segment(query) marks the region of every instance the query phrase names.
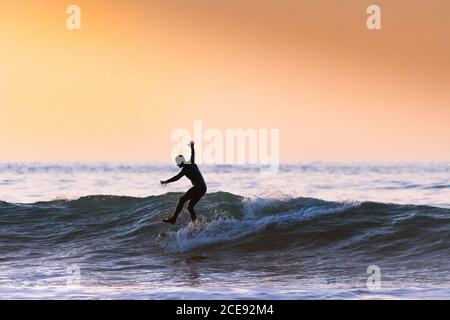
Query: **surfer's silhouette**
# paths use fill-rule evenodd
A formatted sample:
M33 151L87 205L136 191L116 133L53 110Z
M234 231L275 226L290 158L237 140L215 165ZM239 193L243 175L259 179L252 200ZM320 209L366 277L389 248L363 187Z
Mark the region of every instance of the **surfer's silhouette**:
M194 207L205 193L207 190L206 184L202 175L198 167L195 163L195 158L194 141L192 141L188 144L191 148L191 158L188 163L182 155L178 155L175 159L176 164L182 169L176 176L164 181L159 181L164 185L176 181L185 176L190 179L193 185L179 200L177 207L173 216L167 219L163 219L163 221L171 224L175 224L176 220L184 205L189 200L188 209L192 222L196 222L196 215L194 209Z

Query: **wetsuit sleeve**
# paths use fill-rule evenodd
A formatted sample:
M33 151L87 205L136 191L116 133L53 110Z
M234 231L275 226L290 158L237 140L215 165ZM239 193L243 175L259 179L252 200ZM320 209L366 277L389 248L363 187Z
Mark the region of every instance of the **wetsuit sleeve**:
M193 164L195 163L195 153L194 146L195 145L191 144L191 156L190 163Z
M178 180L184 176L185 174L184 169L182 169L177 175L167 180L166 179L166 183L169 183L174 182Z

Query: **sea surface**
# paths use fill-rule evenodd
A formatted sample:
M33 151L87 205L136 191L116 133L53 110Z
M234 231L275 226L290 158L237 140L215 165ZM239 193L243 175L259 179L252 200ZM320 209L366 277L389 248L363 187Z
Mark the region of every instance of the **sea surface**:
M158 182L177 174L177 166L162 164L75 163L0 163L0 299L441 299L450 299L450 163L398 163L388 164L318 163L282 164L276 174L268 174L253 166L200 166L208 186L208 192L196 207L199 218L198 226L190 226L188 212L182 212L176 226L166 225L160 221L172 213L180 196L190 185L186 178L163 187Z

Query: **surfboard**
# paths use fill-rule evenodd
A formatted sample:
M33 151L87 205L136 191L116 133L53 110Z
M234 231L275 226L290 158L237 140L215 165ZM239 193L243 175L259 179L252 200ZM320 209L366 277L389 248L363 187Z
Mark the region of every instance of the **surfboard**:
M193 225L191 221L188 225L183 226L177 225L170 225L166 232L162 232L158 234L158 240L167 239L170 235L172 233L176 232L181 229L187 229L187 234L192 236L192 235L201 230L202 226L203 225L199 222L198 222L194 224Z

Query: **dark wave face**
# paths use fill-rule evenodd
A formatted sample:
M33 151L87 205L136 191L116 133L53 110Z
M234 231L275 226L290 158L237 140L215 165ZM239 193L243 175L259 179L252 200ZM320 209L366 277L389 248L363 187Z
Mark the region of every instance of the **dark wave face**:
M105 196L90 196L71 201L61 200L28 204L15 204L0 202L0 287L36 287L65 285L67 270L76 265L81 269L82 284L92 287L98 286L170 288L225 286L238 283L240 288L277 287L304 289L311 288L365 288L368 275L366 271L369 265L380 266L384 286L388 288L433 287L447 287L450 282L450 248L450 210L439 207L374 203L330 202L312 198L250 199L224 192L209 193L198 205L199 223L196 227L188 225L188 213L181 213L177 226L171 227L161 222L162 218L171 214L181 194L172 193L144 198Z

